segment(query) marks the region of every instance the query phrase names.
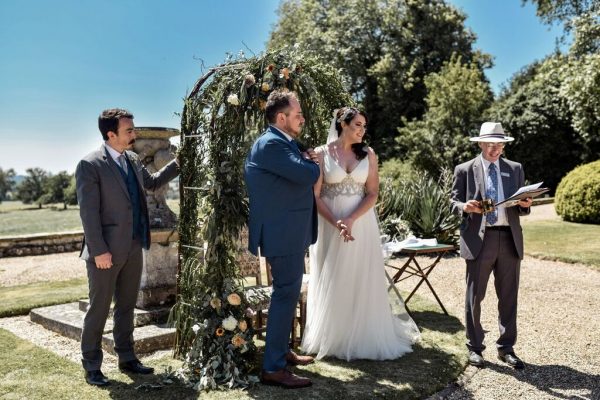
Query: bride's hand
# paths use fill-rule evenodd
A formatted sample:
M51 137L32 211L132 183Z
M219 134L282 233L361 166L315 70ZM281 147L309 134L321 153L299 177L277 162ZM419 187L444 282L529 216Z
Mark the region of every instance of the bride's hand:
M352 241L355 240L351 232L352 225L354 221L349 218L345 218L347 219L343 219L336 221L336 226L340 231L340 232L339 236L344 238L344 242Z

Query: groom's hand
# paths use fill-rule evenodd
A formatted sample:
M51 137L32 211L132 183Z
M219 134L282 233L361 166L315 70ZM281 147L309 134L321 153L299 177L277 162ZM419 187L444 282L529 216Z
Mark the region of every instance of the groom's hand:
M98 269L110 269L112 266L112 255L109 251L100 255L94 257L94 260Z
M315 152L313 148L309 148L304 152L302 154L305 159L310 160L318 164L319 162L317 153Z

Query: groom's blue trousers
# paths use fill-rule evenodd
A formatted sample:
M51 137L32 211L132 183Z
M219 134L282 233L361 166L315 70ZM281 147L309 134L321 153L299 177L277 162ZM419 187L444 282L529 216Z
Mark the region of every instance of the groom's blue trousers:
M289 342L293 320L299 298L304 270L304 262L305 252L297 254L277 257L267 257L267 261L270 265L273 279L273 289L267 323L266 344L263 365L263 369L268 372L274 372L285 368L287 363L285 357L289 350Z

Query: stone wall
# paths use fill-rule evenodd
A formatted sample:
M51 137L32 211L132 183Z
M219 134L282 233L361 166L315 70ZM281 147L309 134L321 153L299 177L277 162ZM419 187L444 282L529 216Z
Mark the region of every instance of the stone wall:
M66 252L80 250L83 237L83 231L70 231L72 232L52 233L44 233L29 235L25 235L10 237L0 237L0 257L11 257L37 255Z

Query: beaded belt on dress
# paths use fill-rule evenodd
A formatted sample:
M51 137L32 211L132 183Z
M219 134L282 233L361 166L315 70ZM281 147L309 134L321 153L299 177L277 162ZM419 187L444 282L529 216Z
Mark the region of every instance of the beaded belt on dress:
M364 184L356 182L350 175L347 175L341 182L337 183L329 183L323 182L321 189L321 196L324 197L333 198L337 196L353 196L358 195L364 198L365 192L365 188Z

